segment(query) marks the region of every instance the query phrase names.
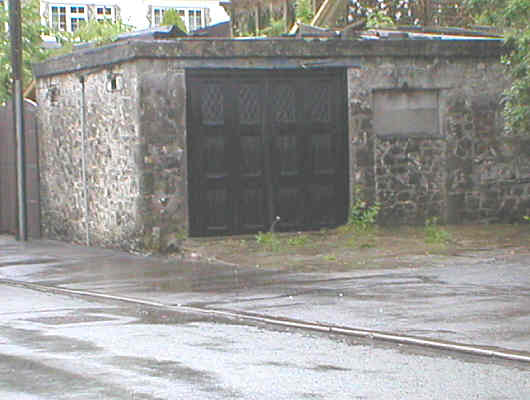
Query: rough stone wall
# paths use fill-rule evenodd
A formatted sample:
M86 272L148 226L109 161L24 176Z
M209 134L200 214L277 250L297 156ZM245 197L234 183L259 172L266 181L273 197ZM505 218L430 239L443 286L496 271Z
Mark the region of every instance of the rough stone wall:
M179 68L171 60L145 60L137 63L140 78L139 91L140 129L144 146L143 166L141 170L142 192L142 213L144 232L144 247L165 251L177 249L181 240L187 236L188 226L186 139L186 91L184 70Z
M351 194L358 185L367 199L380 202L382 206L380 221L386 223L421 223L434 215L450 223L470 221L490 222L519 220L530 212L530 154L528 141L504 136L502 126L502 109L499 99L507 83L502 67L497 59L413 57L409 58L363 57L360 68L351 68L348 72L348 83L351 168L350 174ZM431 137L392 137L379 135L374 130L373 94L376 89L434 89L438 91L439 134Z
M375 187L378 200L381 204L381 219L386 224L408 223L413 224L422 223L426 218L439 215L445 206L444 192L445 160L446 143L442 140L413 138L405 139L390 138L377 141L375 150L376 170L376 178Z
M58 58L37 66L40 131L41 194L43 231L46 236L85 243L85 219L81 159L81 85L77 74L86 73L87 113L87 172L89 196L89 231L92 244L129 249L163 251L177 247L188 231L188 213L185 68L273 68L279 65L300 68L310 62L300 54L314 54L314 62L344 63L347 69L348 89L351 194L359 186L366 199L381 202L381 223L421 223L427 218L438 215L448 222L517 220L530 213L530 141L503 136L500 96L507 82L495 50L488 59L479 53L484 44L458 44L465 55L441 41L402 41L363 41L353 45L345 41L255 41L197 41L187 40L173 42L143 42L119 43ZM436 129L425 135L377 135L373 116L381 111L381 106L374 112L374 92L387 89L436 91ZM338 54L319 58L319 54ZM260 49L270 56L263 58Z
M138 217L138 201L140 193L140 186L137 160L141 146L137 121L136 91L137 87L136 71L133 65L125 64L119 67L86 73L86 176L88 195L88 229L91 244L107 247L118 247L130 250L141 248L143 244L138 238L143 230ZM86 243L86 233L84 201L84 186L82 176L81 119L82 112L81 85L78 75L71 74L42 79L38 82L39 124L39 138L42 228L45 236L64 240Z

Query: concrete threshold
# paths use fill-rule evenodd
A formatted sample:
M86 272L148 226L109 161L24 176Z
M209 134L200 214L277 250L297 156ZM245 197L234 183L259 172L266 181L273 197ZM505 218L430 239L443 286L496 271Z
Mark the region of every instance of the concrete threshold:
M348 336L406 345L425 347L433 349L467 354L476 356L530 363L530 353L495 347L488 347L450 342L386 332L331 325L277 317L259 314L254 314L221 309L207 309L199 307L180 305L172 305L146 300L128 297L105 294L90 291L69 289L5 279L0 279L0 284L15 286L45 292L84 297L91 297L96 299L116 301L153 307L174 311L192 313L244 322L265 324L275 326Z

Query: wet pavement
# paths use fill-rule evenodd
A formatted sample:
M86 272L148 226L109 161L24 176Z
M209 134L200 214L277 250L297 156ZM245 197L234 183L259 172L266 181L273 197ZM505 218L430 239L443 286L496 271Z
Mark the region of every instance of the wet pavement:
M289 329L270 329L265 326L254 326L134 304L60 295L0 283L0 391L0 398L8 400L75 399L149 400L162 399L348 399L426 399L528 399L530 395L530 372L527 365L488 358L434 352L425 349L391 345Z
M24 244L5 236L0 236L0 278L58 287L96 292L158 302L169 305L190 306L208 310L225 310L409 335L420 337L481 346L493 346L530 354L530 252L485 252L434 260L426 258L424 267L381 270L359 270L337 273L292 273L287 270L266 270L254 267L232 266L191 261L171 261L162 258L138 256L110 250L88 248L52 241L35 241Z
M495 346L526 357L530 355L530 258L528 252L500 251L445 258L425 258L423 268L375 269L336 273L295 273L278 266L276 270L141 256L50 241L17 242L9 236L0 237L0 398L7 399L270 399L530 399L530 364L432 349L248 321L238 315L266 316L282 322L284 318L393 333L489 348ZM231 318L207 313L213 310L227 310ZM77 290L77 295L61 293L52 288ZM81 295L86 292L105 295L109 298ZM110 296L121 296L130 301L117 300Z

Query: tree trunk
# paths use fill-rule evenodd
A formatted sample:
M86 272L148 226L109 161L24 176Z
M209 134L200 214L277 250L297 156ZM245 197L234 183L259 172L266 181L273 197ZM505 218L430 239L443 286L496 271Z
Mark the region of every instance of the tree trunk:
M424 0L424 17L423 26L431 26L433 23L432 16L433 18L433 13L432 4L431 0Z
M255 6L255 31L256 35L259 35L260 29L260 8L259 4Z
M289 11L288 13L289 7L288 0L284 0L283 7L283 14L285 26L285 31L287 31L290 29L289 24Z

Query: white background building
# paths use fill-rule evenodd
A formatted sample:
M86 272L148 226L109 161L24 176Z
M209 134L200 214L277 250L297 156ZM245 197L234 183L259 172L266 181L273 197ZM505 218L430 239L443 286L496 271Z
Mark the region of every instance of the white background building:
M55 1L41 0L41 14L44 23L57 29L70 32L74 31L82 21L94 19L110 19L114 21L119 20L132 26L136 29L143 29L157 26L161 24L164 12L168 9L176 9L182 17L187 29L191 31L228 20L229 17L221 5L222 1L216 0L93 0L63 0Z

